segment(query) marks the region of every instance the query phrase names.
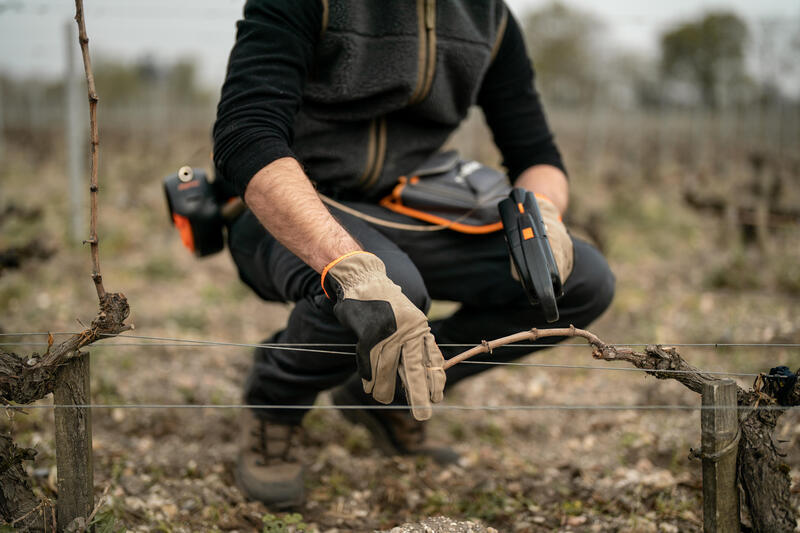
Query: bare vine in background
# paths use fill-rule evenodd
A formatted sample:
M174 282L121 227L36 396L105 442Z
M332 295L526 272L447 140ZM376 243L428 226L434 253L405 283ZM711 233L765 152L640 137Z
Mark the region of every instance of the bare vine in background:
M107 293L104 288L99 260L99 239L97 235L99 138L97 119L97 97L88 44L82 0L75 0L76 12L75 18L79 31L79 43L83 59L88 91L90 122L90 236L85 242L89 244L92 267L92 276L99 302L99 311L89 327L54 347L51 335L46 352L42 355L35 353L28 357L0 351L0 402L6 405L10 403L29 404L44 397L53 392L61 366L72 359L82 355L81 349L98 340L110 337L134 328L124 323L129 315L129 304L122 293ZM23 466L23 461L33 460L36 450L18 448L9 435L0 434L0 518L3 522L32 531L53 529L45 513L35 511L46 506L33 494L31 482Z

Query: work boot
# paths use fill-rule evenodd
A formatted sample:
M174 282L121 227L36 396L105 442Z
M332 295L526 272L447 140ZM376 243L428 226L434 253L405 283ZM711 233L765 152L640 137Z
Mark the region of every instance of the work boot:
M274 510L302 505L304 499L303 467L300 462L291 456L293 436L299 431L300 426L279 424L258 418L252 409L244 409L241 418L241 433L240 450L235 475L238 486L249 499L258 500Z
M459 454L442 443L436 443L429 440L426 435L426 422L415 420L408 409L342 409L341 412L346 419L352 423L364 426L372 436L374 445L386 455L419 455L428 456L441 465L454 464L460 460ZM354 405L374 406L381 405L360 391L354 392L345 384L331 391L333 404L341 406Z

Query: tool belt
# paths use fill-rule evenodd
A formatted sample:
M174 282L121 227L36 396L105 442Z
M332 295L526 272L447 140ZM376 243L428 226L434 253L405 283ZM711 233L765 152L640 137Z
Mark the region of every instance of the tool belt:
M506 174L474 161L461 160L456 150L436 154L408 176L401 177L391 193L380 201L380 205L395 212L456 231L471 234L483 234L498 231L503 228L497 206L502 199L508 196L511 186Z

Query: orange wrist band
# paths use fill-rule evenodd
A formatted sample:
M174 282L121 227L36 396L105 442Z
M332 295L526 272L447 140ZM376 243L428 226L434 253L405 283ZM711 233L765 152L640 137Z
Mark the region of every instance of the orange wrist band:
M356 250L345 254L330 262L329 264L325 266L321 274L321 283L324 293L330 300L330 296L327 292L324 286L325 277L330 269L338 263L343 260L351 256L362 253L370 253L362 250Z

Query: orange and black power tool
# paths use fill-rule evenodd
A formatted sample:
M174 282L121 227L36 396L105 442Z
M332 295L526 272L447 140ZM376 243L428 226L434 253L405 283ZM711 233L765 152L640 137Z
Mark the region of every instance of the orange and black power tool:
M499 203L499 209L511 258L522 285L531 303L541 305L548 324L557 321L559 317L556 299L564 293L557 266L548 240L544 223L534 193L520 188L513 188L508 197Z
M222 180L209 181L206 172L202 169L183 166L176 173L164 178L164 189L171 221L179 231L184 246L199 257L215 254L224 248L224 229L227 221L232 220L245 209L244 204Z

